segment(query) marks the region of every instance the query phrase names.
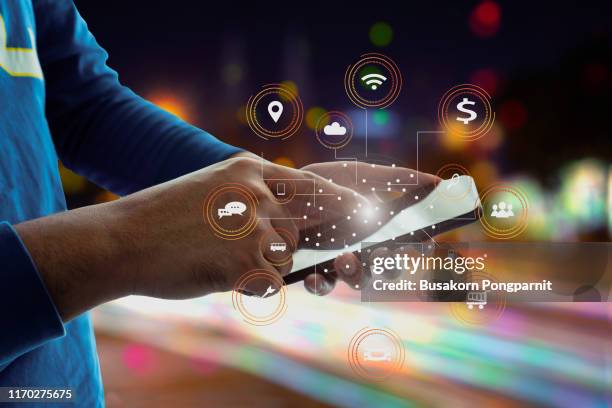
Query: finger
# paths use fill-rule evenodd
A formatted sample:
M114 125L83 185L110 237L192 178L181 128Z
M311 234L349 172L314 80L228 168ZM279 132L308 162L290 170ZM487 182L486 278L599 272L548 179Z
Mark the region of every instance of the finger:
M304 281L304 285L307 291L311 293L319 296L323 296L328 294L332 292L335 286L335 280L331 276L318 273L314 273L307 276Z
M302 177L301 181L309 181L314 184L302 183L301 199L295 200L288 206L293 208L291 212L295 214L296 208L300 208L304 212L297 212L298 217L303 214L304 221L299 223L304 240L300 246L314 246L327 248L340 247L356 242L372 233L397 212L395 208L385 210L385 207L379 208L370 204L359 193L337 185L310 173L298 171L271 164L265 171L268 174L274 174L278 177ZM307 185L307 190L302 189ZM304 192L309 191L310 195Z
M357 290L361 288L364 280L364 271L360 261L355 254L349 252L340 255L335 259L334 264L335 271L337 272L339 279L343 280L348 286Z
M296 242L289 239L285 235L281 230L270 229L261 237L260 248L261 254L263 258L259 262L267 262L276 269L281 276L284 276L290 272L293 264L292 255L296 247Z
M297 244L299 241L300 236L300 232L296 224L296 220L288 219L272 219L270 220L272 227L277 233L288 243L293 253L296 250Z
M416 171L412 169L399 167L377 166L374 168L364 166L359 177L359 185L357 189L369 198L376 202L385 203L407 196L411 197L418 196L424 198L436 187L439 177L430 174Z
M370 195L373 191L378 193L387 192L400 192L404 193L412 191L420 187L427 186L433 186L440 180L437 176L412 169L398 166L388 166L372 163L348 161L339 161L341 162L319 163L304 167L303 169L313 172L325 178L334 180L333 182L355 190L365 195Z
M355 166L355 161L335 161L333 162L313 163L313 164L302 167L302 170L307 171L317 174L331 182L348 187L350 187L356 183Z
M270 163L264 166L265 177L285 178L292 183L294 198L285 205L294 218L304 220L297 225L301 228L306 228L337 220L350 214L354 209L368 206L369 201L360 194L348 188L335 184L320 176L310 172L292 169Z
M234 286L234 290L249 296L267 297L276 293L280 290L282 279L278 270L268 263L261 254L257 254L258 262L258 267L247 272L246 272L249 276L242 275L238 281L242 282L239 286L237 281Z
M270 235L269 241L283 241L276 234L269 220L265 219L259 219L256 227L250 236L244 238L245 244L242 248L241 253L235 256L245 259L242 263L244 270L237 273L238 278L234 284L234 289L244 294L258 296L262 297L270 294L271 289L273 294L277 291L282 283L282 276L280 270L269 262L265 257L262 250L264 240L267 240L266 235Z
M299 241L299 231L294 221L287 217L288 213L283 209L281 204L271 200L268 200L260 204L262 215L260 219L262 230L259 240L259 248L264 260L273 266L283 276L290 273L293 265L292 254L296 251Z

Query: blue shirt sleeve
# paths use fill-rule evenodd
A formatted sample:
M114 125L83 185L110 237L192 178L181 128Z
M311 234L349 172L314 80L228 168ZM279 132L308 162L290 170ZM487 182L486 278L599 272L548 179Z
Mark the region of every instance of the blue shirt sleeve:
M99 46L71 0L40 0L34 2L37 31L37 48L46 83L46 114L60 159L68 167L118 194L127 194L196 170L225 159L241 150L221 142L206 132L191 125L149 103L119 83L118 74L106 65L107 53Z
M20 355L33 349L50 340L65 335L64 328L62 321L30 256L14 229L7 222L0 222L0 265L2 265L2 282L0 286L0 320L4 330L10 330L10 333L1 333L0 338L0 370L8 363Z
M221 142L209 134L150 104L119 83L117 74L106 65L108 54L97 44L71 0L33 0L36 25L37 51L45 79L46 99L46 114L58 155L65 165L101 185L120 194L127 194L179 176L225 159L240 150ZM2 281L0 285L0 321L4 330L11 330L0 335L0 371L12 360L50 340L64 335L64 326L31 257L13 228L7 222L0 222L0 264L2 268Z

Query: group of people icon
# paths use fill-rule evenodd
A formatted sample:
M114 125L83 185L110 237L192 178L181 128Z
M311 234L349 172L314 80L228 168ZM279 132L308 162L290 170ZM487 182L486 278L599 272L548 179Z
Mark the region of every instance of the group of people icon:
M503 201L502 201L498 203L500 204L493 204L492 209L491 217L500 218L509 218L514 216L514 214L512 208L512 204L508 204Z

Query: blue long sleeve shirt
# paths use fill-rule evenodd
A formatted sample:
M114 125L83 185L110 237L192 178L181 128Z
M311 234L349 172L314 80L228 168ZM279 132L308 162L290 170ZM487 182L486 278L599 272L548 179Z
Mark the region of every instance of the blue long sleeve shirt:
M118 194L127 194L179 176L222 160L239 150L155 107L120 84L116 73L106 65L107 54L97 43L71 0L0 0L0 387L46 387L73 388L76 402L65 406L104 407L103 391L90 316L86 313L67 324L62 322L31 257L11 225L67 210L58 171L58 158L68 167Z

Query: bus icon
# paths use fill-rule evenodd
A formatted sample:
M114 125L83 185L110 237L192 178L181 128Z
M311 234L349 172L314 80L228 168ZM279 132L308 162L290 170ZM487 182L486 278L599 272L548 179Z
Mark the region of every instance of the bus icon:
M287 244L285 243L271 243L270 246L270 250L273 252L279 251L283 252L286 251L287 247Z

